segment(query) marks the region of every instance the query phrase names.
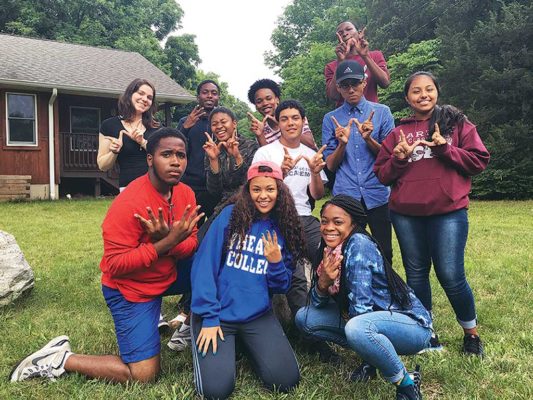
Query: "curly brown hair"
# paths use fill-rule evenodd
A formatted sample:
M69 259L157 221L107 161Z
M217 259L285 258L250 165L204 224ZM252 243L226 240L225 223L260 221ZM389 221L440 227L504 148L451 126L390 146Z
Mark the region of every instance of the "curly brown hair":
M295 263L300 260L306 257L305 250L306 249L303 232L293 198L288 187L281 181L276 179L278 193L275 206L271 211L269 217L274 221L278 228ZM225 204L235 204L234 209L232 211L226 235L224 239L224 249L228 250L231 243L231 239L235 238L237 243L241 242L250 230L254 222L262 218L262 214L257 210L250 195L249 181L241 187L241 190L231 197Z

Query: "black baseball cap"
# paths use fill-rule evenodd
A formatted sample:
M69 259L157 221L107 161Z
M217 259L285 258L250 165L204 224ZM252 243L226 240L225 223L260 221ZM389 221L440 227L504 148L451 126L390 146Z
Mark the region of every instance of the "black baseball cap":
M365 78L365 74L364 69L357 61L351 60L345 60L338 64L336 71L336 83L338 84L344 80L349 79L355 79L360 81Z

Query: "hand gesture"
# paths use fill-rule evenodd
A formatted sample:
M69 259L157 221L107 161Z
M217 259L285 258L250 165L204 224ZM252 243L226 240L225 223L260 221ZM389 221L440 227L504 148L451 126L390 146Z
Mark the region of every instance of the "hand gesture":
M447 142L445 138L441 135L439 126L436 122L435 125L435 130L432 136L432 141L421 140L423 141L420 142L430 147L433 147L441 145L447 144Z
M351 124L353 123L354 119L352 119L349 121L347 126L343 127L341 126L334 116L330 116L332 120L335 125L335 136L339 142L340 143L347 144L350 136L351 130Z
M132 132L127 131L124 131L126 134L128 136L134 141L141 146L142 146L145 141L143 133L138 129L134 129Z
M301 155L300 155L294 159L291 157L287 149L287 148L284 147L284 156L283 161L281 167L283 174L284 177L288 175L289 171L293 169L296 164L301 160L303 156Z
M222 330L220 326L216 326L212 327L203 327L200 332L196 341L198 352L202 354L202 357L205 357L209 349L209 346L212 342L212 347L213 355L216 355L217 351L217 337L218 335L223 342L224 340L224 336Z
M262 240L264 249L264 253L265 257L269 263L279 263L282 259L281 251L279 246L276 232L274 231L272 236L269 230L265 234L262 235Z
M239 143L236 138L236 132L234 131L233 135L225 142L220 143L225 147L225 148L228 154L234 158L236 160L241 160L241 155L239 149Z
M109 148L112 153L117 154L120 152L123 145L123 136L124 132L127 132L124 130L119 131L119 135L118 139L113 137L107 136L105 137L111 141L110 147Z
M398 143L394 149L393 150L393 154L396 158L400 159L404 159L410 157L415 147L419 145L421 143L421 139L416 141L411 145L409 145L406 140L405 136L402 130L400 128L400 139Z
M324 249L323 255L322 272L318 279L318 286L321 291L325 291L333 284L335 280L339 277L341 264L343 256L341 255L337 257L332 251L329 255L327 249Z
M311 173L316 175L320 173L326 164L326 163L323 158L323 152L327 147L327 145L323 145L313 157L309 157L303 156L303 157L307 162L311 171Z
M250 128L253 133L257 136L259 136L263 135L264 127L268 120L272 120L276 125L277 123L276 119L272 116L268 114L264 117L262 121L258 120L252 113L248 112L247 111L247 115L250 121Z
M203 148L210 160L215 160L219 157L221 149L223 142L215 143L211 137L207 132L204 132L207 138L207 139L204 145L202 146Z
M188 129L194 126L198 120L202 117L206 115L204 108L199 105L197 105L191 112L187 117L183 125L184 128Z
M357 127L360 133L364 140L368 140L371 136L371 134L374 128L372 121L372 119L374 115L374 110L372 110L368 118L362 123L360 123L356 118L352 118Z
M337 32L336 34L339 42L335 48L335 52L337 56L337 60L339 63L345 60L353 46L354 46L355 41L352 37L345 42L344 42L341 35Z
M149 236L152 242L156 242L162 239L167 236L170 230L168 225L164 218L162 208L158 208L158 218L156 219L155 215L150 207L146 207L147 212L149 217L149 221L145 219L138 214L134 214L134 216L141 224L144 230Z
M176 245L184 240L189 237L195 227L200 219L206 214L204 213L197 214L201 206L197 206L197 207L191 210L191 205L187 205L181 219L173 223L168 235L172 240L175 246Z

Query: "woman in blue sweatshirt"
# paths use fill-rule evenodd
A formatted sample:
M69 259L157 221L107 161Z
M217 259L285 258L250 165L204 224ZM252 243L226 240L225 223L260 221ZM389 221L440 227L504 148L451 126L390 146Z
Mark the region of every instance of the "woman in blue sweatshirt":
M272 312L271 294L284 293L290 288L292 275L297 260L303 257L302 251L304 247L301 228L293 200L288 188L283 182L283 175L279 165L266 161L252 164L247 174L247 182L235 197L235 203L224 208L209 229L195 257L191 274L192 294L192 336L197 346L193 349L194 372L196 389L201 396L210 399L223 399L230 396L235 386L235 341L238 336L243 343L255 371L267 388L288 391L297 385L300 379L298 365L292 349L277 319Z

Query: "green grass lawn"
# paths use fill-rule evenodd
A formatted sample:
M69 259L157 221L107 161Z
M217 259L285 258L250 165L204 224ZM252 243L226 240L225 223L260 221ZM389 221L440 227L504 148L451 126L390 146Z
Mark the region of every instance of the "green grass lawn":
M15 236L35 274L35 287L29 295L0 310L0 399L178 399L194 397L191 354L175 354L163 346L163 373L157 384L123 386L88 380L81 376L72 374L54 383L37 379L15 384L8 383L6 379L12 367L19 359L43 345L51 338L63 334L69 334L74 352L100 354L117 352L113 324L100 290L100 271L98 266L102 253L100 225L111 201L107 200L67 201L0 204L0 229L9 232ZM437 330L446 347L446 352L405 358L408 368L421 363L423 376L423 391L426 399L533 399L533 326L532 319L533 289L532 284L533 202L477 202L472 203L470 211L470 232L466 257L467 276L475 294L481 334L485 344L486 357L482 360L461 356L462 333L442 290L432 276ZM394 388L380 379L364 384L351 384L347 378L359 361L352 352L340 350L345 362L339 367L320 364L317 358L297 351L302 378L299 388L289 395L276 395L263 390L245 359L238 361L237 387L233 399L381 399L394 398ZM173 303L167 298L163 307L168 314L175 314ZM398 247L395 242L395 265L402 271Z

